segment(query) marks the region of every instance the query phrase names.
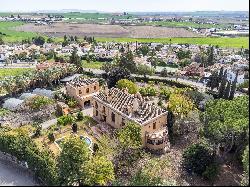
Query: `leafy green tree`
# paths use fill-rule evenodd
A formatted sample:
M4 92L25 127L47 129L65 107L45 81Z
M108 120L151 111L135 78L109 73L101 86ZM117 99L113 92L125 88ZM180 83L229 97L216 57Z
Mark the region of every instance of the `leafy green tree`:
M169 99L168 106L167 106L169 110L173 112L176 116L180 116L182 118L188 115L189 112L196 109L194 104L189 98L182 94L178 93L174 93L170 95Z
M247 138L247 134L249 127L249 96L241 96L231 100L225 100L221 99L217 100L212 100L206 103L205 111L201 114L201 119L204 125L204 136L210 140L210 142L214 144L217 149L221 148L225 151L223 151L224 155L230 151L233 147L237 149L241 149L245 144Z
M141 45L143 46L139 47L138 52L142 54L144 56L145 56L149 53L150 49L149 49L148 45Z
M0 130L0 150L3 152L8 153L16 157L19 161L23 161L27 162L29 169L34 172L35 176L39 177L45 184L50 185L58 185L58 181L56 164L56 160L51 152L45 148L38 148L34 141L29 136L29 131L25 128L19 128L15 129L9 129L5 131Z
M115 178L113 163L105 157L103 156L97 156L95 157L94 157L88 162L84 168L84 170L86 178L84 182L85 185L93 186L97 186L101 185L102 186L106 185L110 182L112 182Z
M90 159L90 152L86 143L83 141L77 136L70 136L69 138L65 139L62 148L62 150L58 159L59 177L61 185L72 185L76 184L80 185L84 184L86 178L86 174L84 170L84 165L87 164Z
M146 77L146 75L153 75L155 73L155 69L150 67L149 66L140 64L140 65L137 66L137 73L141 75L145 75L143 76Z
M116 85L119 89L126 88L127 88L129 93L132 94L134 94L138 92L138 88L136 84L133 82L129 80L125 79L122 79L118 81Z
M180 68L181 66L182 68L187 66L191 64L191 60L187 58L183 58L185 59L180 60L179 64Z
M32 38L33 43L36 45L42 46L45 42L45 38L41 36L36 37Z
M129 184L129 186L163 186L162 178L158 177L151 176L141 170L139 170L132 178Z
M54 41L50 36L47 40L47 43L53 43Z
M210 164L214 163L215 159L215 155L213 151L207 144L201 143L191 144L184 152L183 155L183 163L182 163L185 170L190 173L194 173L200 175L201 175L205 172L207 167L211 165Z
M128 70L124 68L118 67L114 67L110 70L109 71L107 75L107 81L109 88L114 87L119 80L124 79L128 79L130 78L130 74L129 70Z
M74 121L74 117L71 115L66 115L59 117L57 120L57 124L60 125L64 126L70 124L72 124Z
M136 72L136 65L134 61L134 57L132 52L130 51L126 52L128 53L123 53L120 57L117 62L117 66L121 68L126 69L130 72L132 73Z
M185 59L186 58L190 59L191 57L191 51L190 50L186 51L182 50L180 50L177 52L177 56L179 60Z
M118 139L122 146L126 148L130 148L135 149L139 148L143 145L142 144L141 127L137 124L133 122L128 122L125 127L121 129L118 133Z

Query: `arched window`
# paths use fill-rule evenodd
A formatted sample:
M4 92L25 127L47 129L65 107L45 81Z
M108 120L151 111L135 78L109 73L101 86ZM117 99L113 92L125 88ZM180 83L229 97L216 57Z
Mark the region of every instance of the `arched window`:
M87 88L86 91L86 93L89 93L89 88Z
M98 104L99 103L95 102L95 108L98 109Z
M96 90L96 86L94 86L94 90Z

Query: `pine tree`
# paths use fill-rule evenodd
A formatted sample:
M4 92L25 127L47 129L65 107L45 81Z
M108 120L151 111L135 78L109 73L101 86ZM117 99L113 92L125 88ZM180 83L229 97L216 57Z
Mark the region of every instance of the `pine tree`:
M231 89L230 95L229 98L231 101L234 97L235 92L236 90L236 86L238 77L238 73L239 73L237 70L236 76L232 84Z
M227 77L227 70L225 70L221 83L218 91L218 97L221 98L223 97L225 88L226 87Z
M229 99L230 92L231 84L228 80L227 83L227 85L225 91L224 89L224 93L223 98L225 99Z

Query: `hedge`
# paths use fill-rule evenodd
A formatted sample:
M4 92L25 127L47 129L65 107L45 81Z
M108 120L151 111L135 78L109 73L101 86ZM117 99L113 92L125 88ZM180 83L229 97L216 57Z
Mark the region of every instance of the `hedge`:
M10 154L15 157L20 161L22 161L27 162L28 166L31 171L33 171L37 178L38 178L44 183L48 185L57 185L58 183L57 171L56 164L56 160L53 155L52 153L45 149L41 149L37 147L37 146L28 135L28 131L24 129L12 129L14 130L4 131L0 131L0 151Z

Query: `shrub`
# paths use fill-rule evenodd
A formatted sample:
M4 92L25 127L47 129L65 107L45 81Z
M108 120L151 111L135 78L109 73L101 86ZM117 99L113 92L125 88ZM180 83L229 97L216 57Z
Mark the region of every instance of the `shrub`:
M42 127L41 125L38 125L36 128L34 136L37 137L39 137L41 135Z
M57 120L57 124L59 125L66 126L64 125L72 124L74 121L74 119L72 115L66 115L59 117Z
M243 186L248 186L249 184L249 146L247 146L245 150L244 149L243 157L242 161L244 170L243 178L241 182Z
M74 98L69 98L67 101L68 106L72 108L76 107L78 103Z
M48 135L48 138L50 142L54 142L55 141L55 137L53 133L54 132L50 132Z
M77 120L79 121L83 120L84 116L82 112L80 111L78 111L76 117Z
M140 88L140 90L139 91L142 96L156 96L157 92L157 90L153 87L147 86L149 87L144 88Z
M213 181L218 174L219 172L219 166L215 163L213 163L206 167L206 169L202 174L203 177L207 180Z
M53 101L53 100L47 97L43 96L35 96L31 98L27 101L28 106L33 109L37 110L43 107L44 106L48 105L54 102Z
M209 146L204 143L195 143L197 144L193 144L186 149L183 154L183 166L186 170L187 172L196 174L201 175L205 172L208 166L210 166L211 163L214 163L215 157L214 153L213 152L209 147ZM211 171L211 168L210 168L206 171L209 172L210 169ZM207 177L208 175L208 173L207 172Z

